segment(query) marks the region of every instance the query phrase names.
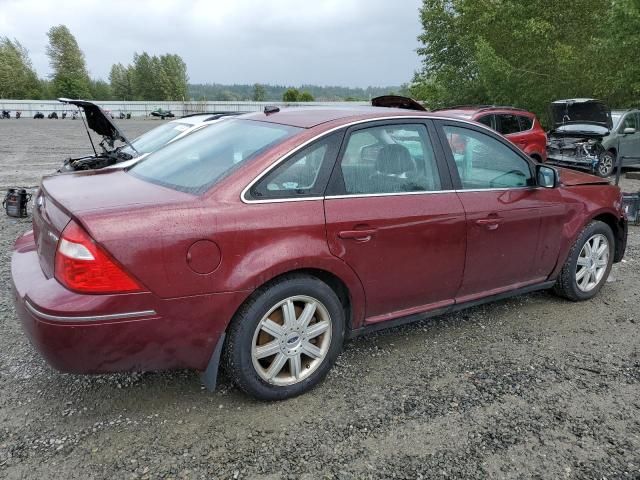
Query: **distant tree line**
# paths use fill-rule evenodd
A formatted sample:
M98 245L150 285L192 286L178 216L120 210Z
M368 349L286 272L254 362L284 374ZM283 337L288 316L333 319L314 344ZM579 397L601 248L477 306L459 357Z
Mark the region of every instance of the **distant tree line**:
M549 102L556 99L579 97L595 97L607 101L612 107L638 105L640 101L640 63L637 56L640 51L640 0L575 0L560 2L553 0L423 0L420 17L424 31L419 38L422 45L418 51L424 66L416 75L409 91L413 96L426 102L430 108L459 104L503 104L524 107L543 115Z
M164 101L202 100L237 101L284 101L288 102L323 101L364 101L379 95L399 91L401 87L377 87L355 88L332 86L303 85L299 87L256 84L237 85L209 84L189 84L186 64L180 56L175 54L150 55L146 52L134 53L131 64L125 65L118 63L111 66L108 80L91 78L87 68L84 54L70 30L64 24L49 28L47 34L49 42L46 51L50 61L52 72L49 78L39 78L33 67L27 51L18 41L0 35L0 98L25 99L50 99L61 97L103 100L152 100Z
M0 37L0 98L25 99L34 99L64 97L103 100L188 100L188 78L186 64L179 55L171 54L152 56L145 52L134 54L132 64L126 66L119 63L112 66L108 82L101 79L93 79L89 76L84 55L75 38L65 25L50 27L47 33L49 41L46 51L50 61L52 73L49 79L40 79L34 70L27 51L17 40L12 40L6 37Z
M214 83L208 84L188 84L189 97L195 100L228 101L302 101L367 101L377 96L394 93L406 93L406 86L370 87L363 88L335 86L302 85L298 87L279 85L253 84L237 84L229 85Z

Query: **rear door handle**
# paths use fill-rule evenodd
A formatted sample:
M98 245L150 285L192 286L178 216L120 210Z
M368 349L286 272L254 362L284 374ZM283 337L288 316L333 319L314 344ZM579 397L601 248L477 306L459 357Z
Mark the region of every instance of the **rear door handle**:
M489 230L496 230L500 224L501 222L502 224L503 219L498 217L491 217L489 218L485 218L476 220L476 224L480 226L486 227Z
M342 239L352 239L358 241L363 241L361 242L369 241L376 232L376 229L364 229L360 230L352 230L340 231L337 236Z

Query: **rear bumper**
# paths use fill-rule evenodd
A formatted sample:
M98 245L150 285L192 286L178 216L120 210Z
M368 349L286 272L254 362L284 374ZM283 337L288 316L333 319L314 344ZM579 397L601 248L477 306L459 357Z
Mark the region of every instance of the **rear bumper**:
M202 295L172 299L161 299L150 293L111 295L84 295L69 291L53 278L46 278L41 269L32 232L28 232L16 241L11 263L14 304L23 328L29 339L50 365L61 371L73 373L100 373L124 371L143 371L179 368L205 369L217 342L238 307L249 292L240 292Z

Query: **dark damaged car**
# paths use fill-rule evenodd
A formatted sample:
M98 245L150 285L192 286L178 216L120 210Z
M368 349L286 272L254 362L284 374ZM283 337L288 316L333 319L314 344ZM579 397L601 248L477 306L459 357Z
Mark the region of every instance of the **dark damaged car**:
M68 172L88 170L96 170L116 165L120 167L127 167L141 160L149 154L206 126L229 117L238 115L244 112L205 112L192 114L164 123L148 131L130 142L112 121L113 116L94 103L82 100L63 99L58 99L63 103L76 106L84 112L82 119L85 124L94 154L73 158L66 159L58 172ZM100 136L101 140L96 148L89 130Z
M613 125L611 112L608 106L599 100L591 99L567 99L552 102L549 109L549 116L552 123L552 129L548 133L547 156L550 163L591 171L602 177L607 177L614 171L615 161L603 144L603 140L610 135Z
M64 172L99 169L132 159L138 156L138 152L132 144L110 119L108 114L97 105L89 101L60 98L60 102L78 107L85 113L81 118L85 124L94 154L73 158L66 159L58 172ZM97 149L90 135L89 128L101 137ZM128 147L128 152L123 151L124 147Z

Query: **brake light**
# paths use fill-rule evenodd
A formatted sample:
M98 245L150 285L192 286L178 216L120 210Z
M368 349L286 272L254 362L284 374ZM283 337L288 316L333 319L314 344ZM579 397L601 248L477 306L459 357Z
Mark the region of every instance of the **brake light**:
M59 241L55 257L55 278L68 289L83 293L117 293L141 291L141 286L113 259L101 248L96 244L86 231L72 220L65 228Z

